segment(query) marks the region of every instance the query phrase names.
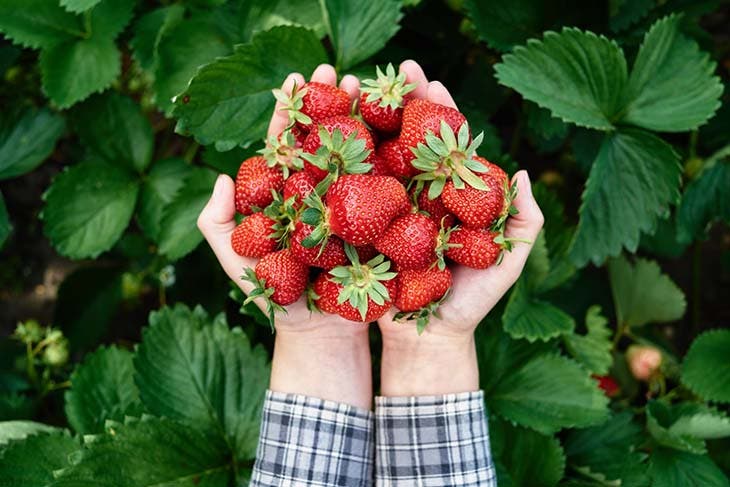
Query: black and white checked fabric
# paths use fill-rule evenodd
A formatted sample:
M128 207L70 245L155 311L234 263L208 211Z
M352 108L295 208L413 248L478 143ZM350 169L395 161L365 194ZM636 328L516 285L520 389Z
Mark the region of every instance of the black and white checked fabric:
M491 457L483 391L428 397L376 397L375 419L376 423L376 485L384 487L428 487L432 486L497 487L495 468Z
M359 409L352 406L305 396L268 391L265 401L257 457L249 487L278 486L371 486L373 481L373 468L374 448L373 434L374 422L372 412Z

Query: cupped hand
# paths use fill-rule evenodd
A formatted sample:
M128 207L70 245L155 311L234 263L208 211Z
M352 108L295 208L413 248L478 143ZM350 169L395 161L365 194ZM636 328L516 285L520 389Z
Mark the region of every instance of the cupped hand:
M471 336L478 323L482 320L514 283L521 273L533 245L517 242L511 252L505 252L501 263L484 270L471 269L460 265L451 267L453 284L450 295L438 310L440 318L432 317L422 336L417 335L415 322L398 322L393 319L398 310L392 310L378 321L380 327L384 343L415 340L428 341L430 337L439 340L451 337L459 338ZM543 216L532 194L530 181L526 171L519 171L513 176L512 183L517 184L518 194L512 203L519 212L508 220L505 232L506 237L534 242L543 225ZM412 61L405 61L400 68L406 74L408 83L418 83L413 96L455 108L456 104L446 88L438 81L429 82L420 66Z
M235 253L231 246L231 235L236 226L234 196L235 187L233 179L226 175L220 175L217 180L211 198L199 216L197 223L200 230L217 257L225 273L247 294L253 290L253 284L241 278L244 268L255 268L257 259L243 257ZM315 331L320 334L327 334L335 336L345 335L366 331L367 325L348 322L336 315L313 313L306 307L306 300L303 296L295 303L286 307L286 313L277 312L275 319L276 330L280 333ZM280 135L289 123L287 111L279 109L283 106L277 102L268 130L268 135ZM332 85L336 85L337 77L334 68L329 65L321 65L312 73L311 80ZM347 75L341 80L340 87L348 93L353 101L359 95L359 81L355 76ZM283 84L282 90L289 95L295 85L300 87L306 82L300 73L293 73L288 76ZM253 301L261 308L265 310L263 300L259 298Z

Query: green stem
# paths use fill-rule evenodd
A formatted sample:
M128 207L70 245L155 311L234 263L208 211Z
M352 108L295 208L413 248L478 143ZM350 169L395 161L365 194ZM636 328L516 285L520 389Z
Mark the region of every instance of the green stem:
M30 343L26 343L26 359L27 363L26 366L27 374L31 382L36 386L38 381L37 374L35 367L34 353Z
M698 130L695 130L690 133L689 148L689 157L692 158L696 157L696 148L698 140Z
M183 156L183 158L188 164L192 163L192 162L196 155L201 145L196 142L192 142L188 147L185 152Z
M92 27L91 14L93 9L91 9L84 12L84 27L85 31L83 35L84 38L89 39L92 35L93 34Z

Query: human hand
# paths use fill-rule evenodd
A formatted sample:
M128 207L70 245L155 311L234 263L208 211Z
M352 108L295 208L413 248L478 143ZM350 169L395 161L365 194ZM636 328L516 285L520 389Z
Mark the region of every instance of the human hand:
M432 316L422 335L417 335L415 322L397 322L394 318L397 311L392 310L378 321L383 340L382 394L403 396L440 394L478 390L478 372L473 334L477 325L511 287L520 275L533 245L517 242L512 252L506 252L500 264L483 270L472 269L459 265L451 268L453 283L450 295L438 310L439 318ZM543 224L543 216L532 194L530 181L526 171L519 171L511 180L517 184L518 194L512 203L519 212L508 220L505 232L506 237L534 242ZM444 86L438 81L429 82L420 66L412 61L405 61L400 68L407 76L407 83L418 83L413 96L455 108L454 100Z

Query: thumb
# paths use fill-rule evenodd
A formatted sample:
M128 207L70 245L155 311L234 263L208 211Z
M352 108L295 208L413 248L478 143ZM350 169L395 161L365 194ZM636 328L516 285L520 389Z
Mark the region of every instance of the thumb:
M197 223L198 227L207 240L217 234L223 234L230 233L235 227L235 204L234 200L235 186L233 181L229 176L221 174L217 179L211 197L199 216Z

